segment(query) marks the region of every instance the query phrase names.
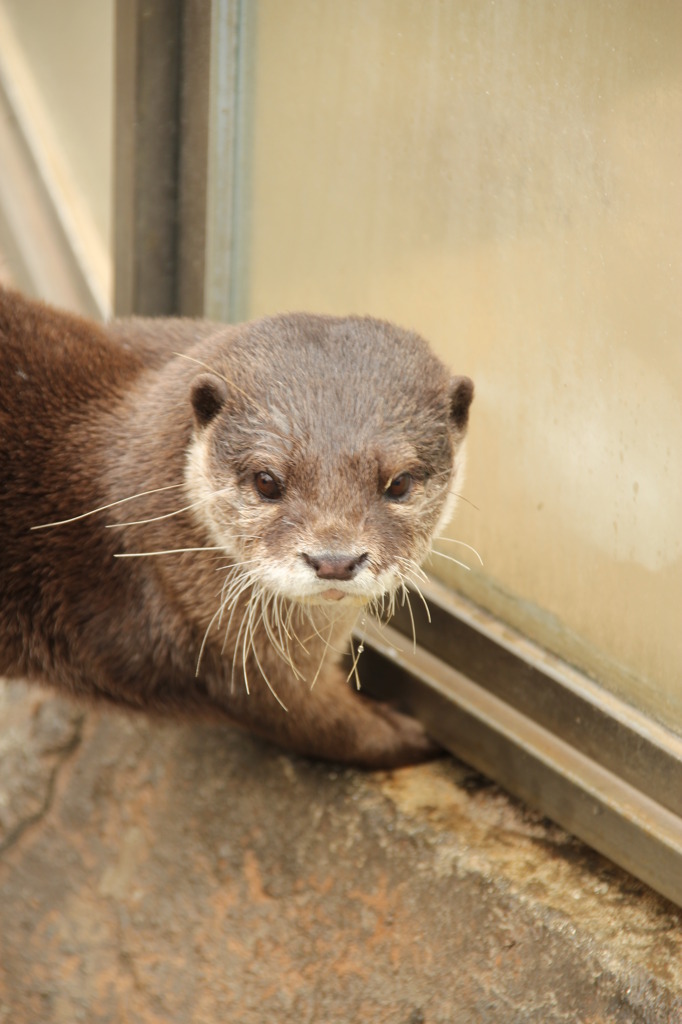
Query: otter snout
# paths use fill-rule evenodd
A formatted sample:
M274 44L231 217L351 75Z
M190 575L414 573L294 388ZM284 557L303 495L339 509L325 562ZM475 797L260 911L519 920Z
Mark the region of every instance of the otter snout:
M352 579L368 561L370 555L366 552L358 555L340 554L329 552L314 555L302 551L301 556L306 563L314 570L317 577L324 580L332 580L347 581Z

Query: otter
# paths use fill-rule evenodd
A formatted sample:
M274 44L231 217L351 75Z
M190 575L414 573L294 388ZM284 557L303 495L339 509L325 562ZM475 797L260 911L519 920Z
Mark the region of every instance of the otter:
M429 758L437 749L416 720L358 693L343 662L356 618L367 610L389 615L392 601L419 578L421 561L452 512L462 480L465 437L474 384L466 376L453 376L418 335L377 319L297 314L275 316L236 326L189 319L130 318L103 326L4 289L0 292L0 675L50 684L78 698L99 698L134 710L226 719L297 753L372 768L388 768Z

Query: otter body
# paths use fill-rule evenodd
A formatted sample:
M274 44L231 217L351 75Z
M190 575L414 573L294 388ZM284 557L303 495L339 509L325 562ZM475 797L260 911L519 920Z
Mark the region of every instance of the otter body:
M358 614L366 607L383 608L389 596L415 578L435 532L449 516L461 478L462 447L473 388L468 378L453 378L419 337L374 319L289 315L229 328L204 321L134 319L100 326L0 289L0 675L49 683L71 694L157 712L220 715L297 752L373 767L409 763L429 755L433 748L418 723L352 691L339 664Z

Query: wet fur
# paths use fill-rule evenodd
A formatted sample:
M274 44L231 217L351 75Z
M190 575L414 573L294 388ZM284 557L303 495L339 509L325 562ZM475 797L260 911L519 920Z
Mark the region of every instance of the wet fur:
M386 607L382 593L419 581L419 564L451 510L463 461L462 445L473 388L467 378L453 378L419 337L377 320L290 315L231 328L202 321L129 319L103 327L0 289L0 674L49 683L76 696L105 698L119 705L172 714L197 713L226 718L300 753L374 767L419 761L434 751L418 723L353 692L339 663L361 606ZM363 554L362 567L351 580L319 579L301 553ZM274 472L286 483L283 501L265 502L252 483L259 468ZM407 471L413 475L413 489L404 502L385 499L393 475ZM343 601L325 600L325 589L348 592Z

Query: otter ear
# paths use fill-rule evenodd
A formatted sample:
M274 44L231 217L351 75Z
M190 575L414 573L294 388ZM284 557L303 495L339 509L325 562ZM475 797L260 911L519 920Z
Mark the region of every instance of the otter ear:
M221 410L227 402L228 394L227 386L224 380L212 373L205 373L196 377L192 384L191 391L191 400L196 422L201 427L206 426Z
M450 386L450 411L451 421L458 430L462 432L467 428L469 408L474 394L474 385L472 380L465 376L454 377Z

